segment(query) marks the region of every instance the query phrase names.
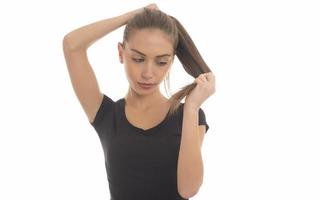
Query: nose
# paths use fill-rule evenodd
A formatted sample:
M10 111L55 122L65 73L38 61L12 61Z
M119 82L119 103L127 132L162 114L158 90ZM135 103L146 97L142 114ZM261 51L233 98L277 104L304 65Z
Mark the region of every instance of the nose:
M150 63L147 63L143 68L142 77L146 79L148 79L152 78L153 74L153 65L150 61Z

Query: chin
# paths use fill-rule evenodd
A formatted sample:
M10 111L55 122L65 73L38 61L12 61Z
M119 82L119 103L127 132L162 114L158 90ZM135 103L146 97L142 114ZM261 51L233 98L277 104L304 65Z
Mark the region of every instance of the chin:
M138 91L142 92L143 93L149 93L155 91L155 89L158 89L158 85L157 83L150 87L144 87L142 86L137 82L135 86L135 90Z

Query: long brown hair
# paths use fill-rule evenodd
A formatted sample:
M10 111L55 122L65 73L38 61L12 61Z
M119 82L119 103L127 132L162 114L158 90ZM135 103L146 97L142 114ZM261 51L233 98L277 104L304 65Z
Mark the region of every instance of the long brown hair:
M186 72L195 78L197 78L200 74L204 73L211 72L210 68L207 65L200 54L193 41L183 26L175 17L168 15L162 11L153 9L144 8L142 12L138 13L132 18L128 21L124 29L123 42L128 41L128 39L133 30L148 28L156 28L161 30L168 34L172 38L174 53L178 58ZM184 98L196 87L197 83L192 83L183 87L177 92L172 95L169 99L172 103L168 114L171 115L176 112L180 104L182 99ZM168 95L168 89L170 92L169 76L169 72L165 78L164 84L167 95Z

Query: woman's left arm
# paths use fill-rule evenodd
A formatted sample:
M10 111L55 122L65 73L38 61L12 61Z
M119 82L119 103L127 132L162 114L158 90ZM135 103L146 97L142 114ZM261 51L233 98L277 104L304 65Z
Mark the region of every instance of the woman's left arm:
M203 179L203 164L201 152L201 146L205 131L204 125L199 126L198 123L198 109L191 108L185 105L184 108L183 120L182 129L181 141L179 153L177 173L177 183L178 191L181 196L185 198L190 198L195 195L198 191L202 183Z
M201 147L205 132L205 128L204 125L199 126L199 110L202 103L210 96L215 93L215 79L213 74L214 73L210 72L199 75L195 80L197 84L196 86L185 99L182 127L181 141L179 153L177 172L177 183L178 191L181 196L185 198L189 198L195 195L198 191L202 183L203 179L203 164L201 152Z

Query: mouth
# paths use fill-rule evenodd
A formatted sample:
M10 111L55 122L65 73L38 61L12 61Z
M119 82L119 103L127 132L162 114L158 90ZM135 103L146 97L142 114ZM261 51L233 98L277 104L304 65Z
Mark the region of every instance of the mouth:
M139 86L144 89L149 89L155 86L157 84L149 83L142 83L138 82Z

